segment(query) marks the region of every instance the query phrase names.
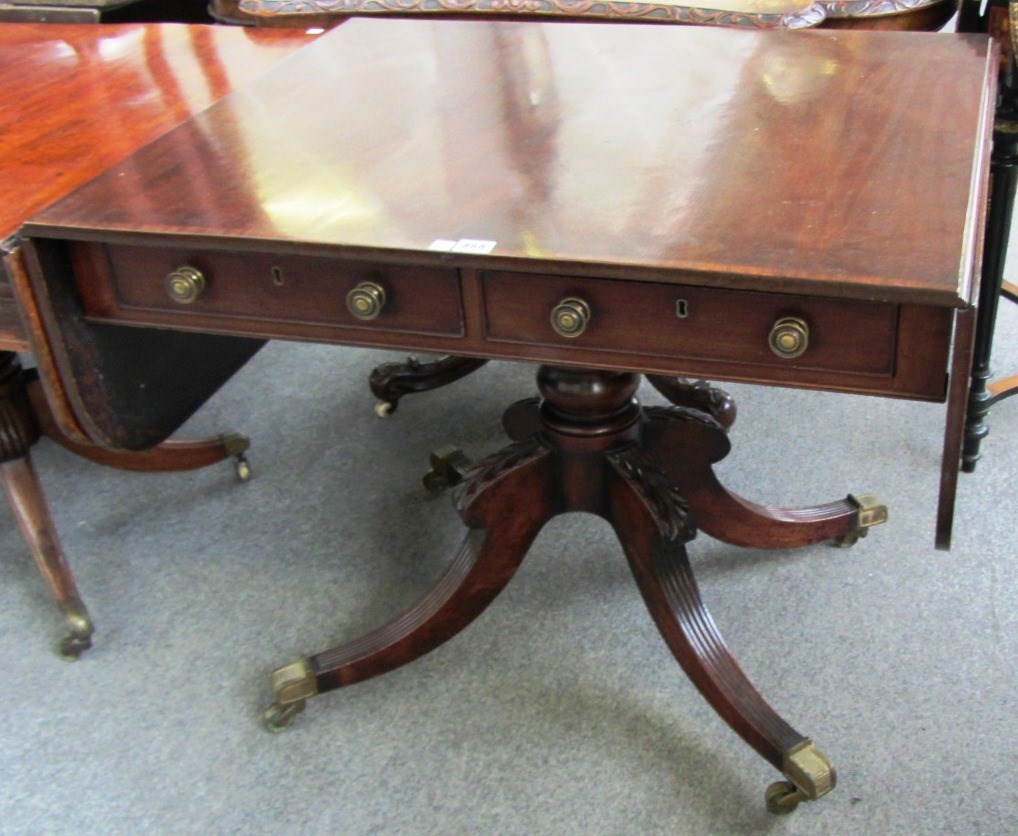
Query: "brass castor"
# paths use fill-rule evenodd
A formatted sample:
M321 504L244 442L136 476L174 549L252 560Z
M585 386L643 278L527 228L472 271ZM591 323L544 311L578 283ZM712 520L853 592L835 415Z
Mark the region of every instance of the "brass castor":
M834 546L841 548L848 548L856 544L860 538L865 537L871 527L888 522L888 509L873 494L861 494L857 496L849 494L848 500L858 508L858 527L855 531L835 538L832 542Z
M465 475L473 465L471 461L460 448L447 447L431 453L431 468L424 476L422 480L425 489L431 494L436 495L462 481Z
M827 759L814 745L809 739L805 739L784 753L782 771L788 780L775 782L768 787L765 794L766 805L769 812L779 815L791 813L802 801L819 799L833 790L837 782L836 771Z
M92 646L91 636L68 635L61 640L58 644L57 649L58 654L63 658L69 661L74 661L78 660L81 654Z
M317 682L307 660L303 658L272 673L272 683L276 701L263 715L263 722L268 731L278 733L290 726L297 715L304 711L307 700L318 693Z
M290 726L294 720L305 708L307 702L301 701L288 704L275 703L269 709L264 712L263 721L267 731L274 733L280 733Z
M375 403L375 412L377 417L383 419L391 416L396 409L397 404L394 402L380 400Z
M89 615L83 604L79 601L70 603L65 610L64 615L65 624L69 632L58 644L57 649L60 656L70 661L76 661L83 652L92 646L91 637L95 630Z
M777 781L768 787L765 794L766 806L769 812L776 815L784 815L792 813L798 806L801 801L806 800L807 796L790 781Z
M233 457L235 474L239 481L245 482L251 478L251 469L245 454L251 444L247 436L231 433L221 437L226 453Z

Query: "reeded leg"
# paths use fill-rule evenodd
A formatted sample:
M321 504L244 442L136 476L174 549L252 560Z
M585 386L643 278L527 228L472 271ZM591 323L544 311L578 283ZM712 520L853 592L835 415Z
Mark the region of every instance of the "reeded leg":
M835 770L809 740L784 721L761 696L731 654L702 600L686 555L685 544L695 533L687 507L664 473L633 447L607 455L611 467L607 516L621 541L642 596L663 638L680 665L718 714L755 750L785 775L791 786L782 783L767 790L768 807L774 812L789 812L802 800L820 798L835 787Z
M660 463L693 511L699 529L724 542L739 546L759 548L793 548L826 541L849 546L871 527L887 520L887 509L871 495L862 495L815 506L799 508L786 508L762 505L749 501L726 489L714 474L712 465L725 457L731 445L719 424L699 412L681 408L646 408L643 445L649 456Z
M64 619L68 634L59 644L59 652L67 659L77 659L82 652L90 647L94 628L87 610L80 597L32 463L27 456L0 464L0 480L23 535L35 559L41 573Z
M460 488L458 507L470 530L457 556L434 587L408 611L364 637L310 657L275 672L273 683L277 701L264 716L269 730L285 728L304 707L307 697L372 678L419 658L453 637L478 617L510 581L544 522L557 512L549 450L534 440L517 444L482 462Z
M373 370L369 379L370 389L379 400L376 406L376 412L380 418L390 415L397 409L399 400L405 395L432 390L452 383L486 365L487 360L448 355L427 363L422 363L415 357L411 357L404 363L392 363L380 365Z
M250 442L245 436L237 434L225 434L214 438L197 440L169 440L147 451L115 451L80 442L67 436L53 417L41 386L36 379L27 382L28 395L36 421L42 433L64 448L81 457L102 465L124 470L147 472L171 472L199 469L233 457L237 478L246 482L250 477L250 467L245 455Z
M710 467L731 450L724 428L706 412L697 408L641 409L634 396L640 381L635 373L540 367L537 385L544 399L518 402L508 409L503 421L510 435L520 440L470 471L458 492L458 507L470 531L462 550L436 586L405 614L360 639L282 668L272 677L277 701L265 718L274 730L289 724L311 695L385 673L430 651L470 624L508 583L544 522L557 514L578 510L603 516L615 528L650 613L676 659L721 718L788 779L767 789L767 806L774 812L790 812L800 801L819 798L835 787L835 770L810 741L784 721L758 693L730 653L702 601L684 547L695 534L695 519L722 539L756 545L788 547L855 533L886 516L882 507L849 500L809 509L772 509L746 502L721 488Z
M734 423L737 416L737 406L731 395L723 390L711 386L708 381L658 375L645 375L654 388L674 405L698 410L711 416L725 429L729 429Z

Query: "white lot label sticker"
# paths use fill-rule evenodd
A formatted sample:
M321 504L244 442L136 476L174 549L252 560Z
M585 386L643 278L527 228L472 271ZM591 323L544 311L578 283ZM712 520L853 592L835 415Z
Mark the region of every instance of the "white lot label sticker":
M436 239L427 248L432 251L451 252L465 254L478 254L483 255L491 253L496 246L498 242L475 239L462 239L455 241L444 239Z
M453 250L457 243L456 241L441 239L436 239L429 245L428 249L432 251L437 251L448 252Z
M488 254L496 247L497 241L491 241L471 239L460 239L453 248L451 252L473 254Z

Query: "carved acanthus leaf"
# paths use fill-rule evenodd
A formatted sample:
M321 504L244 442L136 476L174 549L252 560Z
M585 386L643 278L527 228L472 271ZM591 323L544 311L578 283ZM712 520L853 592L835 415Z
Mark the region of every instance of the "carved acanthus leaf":
M608 453L607 458L618 474L635 489L651 511L659 531L664 538L685 543L693 539L697 532L689 506L664 472L655 464L647 459L636 447L630 446Z
M511 470L547 453L549 447L536 435L512 444L478 462L465 476L463 480L455 489L455 504L457 511L462 512L482 490Z

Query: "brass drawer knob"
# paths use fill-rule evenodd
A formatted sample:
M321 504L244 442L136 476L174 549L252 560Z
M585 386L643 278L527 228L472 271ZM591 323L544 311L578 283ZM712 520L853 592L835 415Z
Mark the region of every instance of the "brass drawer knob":
M584 300L574 297L562 299L552 310L550 319L552 326L556 333L565 338L576 338L584 332L591 318L591 308Z
M181 304L191 304L201 296L206 286L206 280L201 271L193 267L184 265L171 272L166 279L166 290L171 299Z
M776 321L770 333L769 344L772 351L778 356L784 359L794 359L802 355L808 349L810 328L804 320L794 317L784 317Z
M366 281L360 283L347 294L346 300L347 308L354 317L366 321L375 319L381 312L386 302L386 294L384 288L374 282Z

